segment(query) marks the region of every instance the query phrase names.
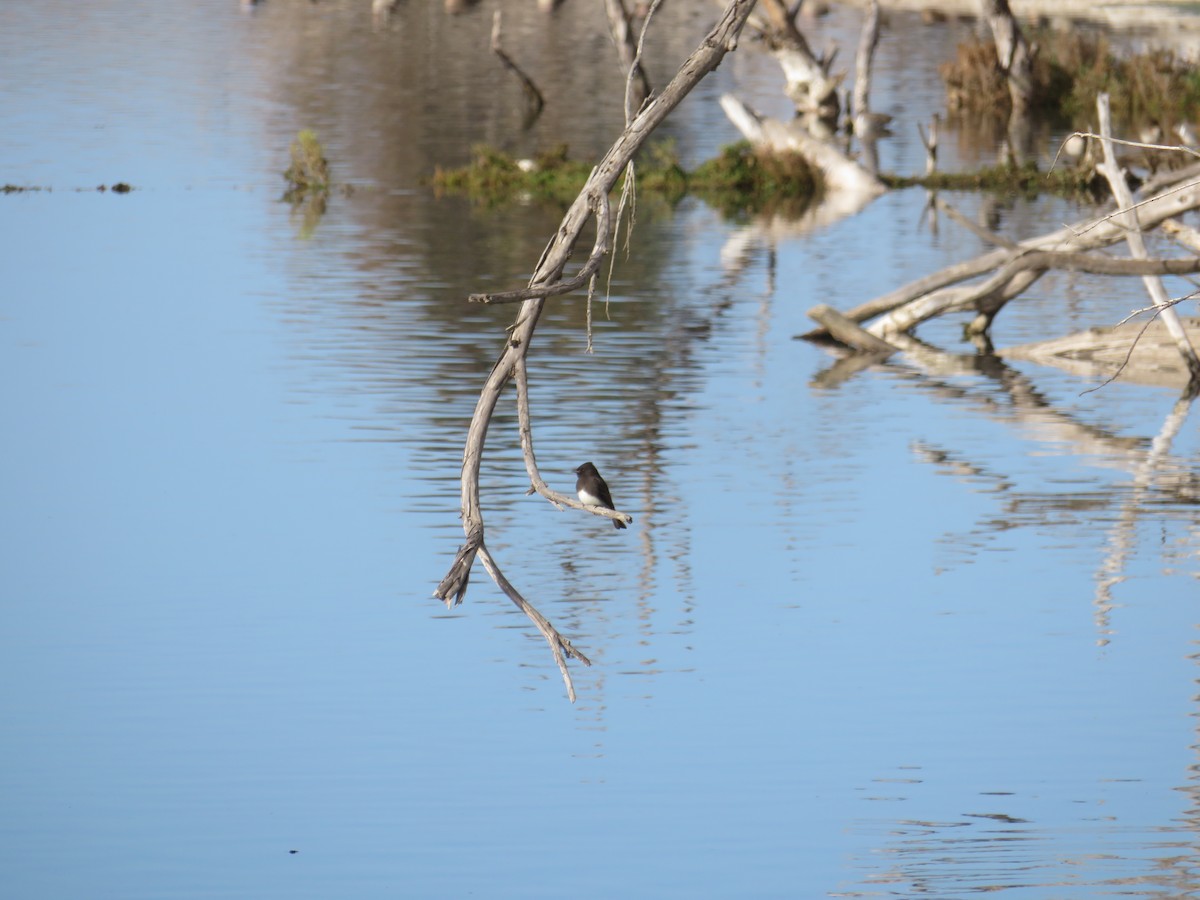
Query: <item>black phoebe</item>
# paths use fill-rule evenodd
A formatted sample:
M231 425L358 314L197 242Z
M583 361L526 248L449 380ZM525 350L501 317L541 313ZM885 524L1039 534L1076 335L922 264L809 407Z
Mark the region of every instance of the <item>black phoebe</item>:
M579 499L584 504L603 507L609 509L615 509L608 485L591 462L586 462L574 470L578 476L576 486ZM621 520L613 519L614 528L621 529L626 528L626 524Z

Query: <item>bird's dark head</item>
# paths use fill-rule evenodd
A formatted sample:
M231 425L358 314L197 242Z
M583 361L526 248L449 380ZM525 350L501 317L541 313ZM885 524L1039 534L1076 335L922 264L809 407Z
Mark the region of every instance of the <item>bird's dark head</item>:
M589 461L584 463L574 470L575 474L580 475L598 473L592 462Z

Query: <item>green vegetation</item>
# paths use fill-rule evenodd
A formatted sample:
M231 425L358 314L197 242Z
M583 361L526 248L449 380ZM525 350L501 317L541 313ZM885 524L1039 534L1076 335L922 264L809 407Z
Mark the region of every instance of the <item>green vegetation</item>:
M690 191L731 216L741 211L806 206L818 191L814 173L798 155L786 154L779 156L757 152L744 142L725 148L721 155L688 174L680 163L670 142L651 146L636 166L637 188L675 203ZM519 161L491 147L475 147L473 161L463 169L436 170L431 181L436 190L461 193L488 204L500 204L520 197L568 204L573 200L591 172L591 165L570 161L566 145L561 145L535 159Z
M292 205L293 218L299 219L299 236L305 240L311 237L326 210L328 197L331 186L330 170L322 145L313 131L306 129L300 131L291 146L291 165L283 174L289 185L283 199Z
M680 163L670 142L649 147L637 167L638 191L674 203L688 194L698 197L730 219L763 212L798 217L820 194L817 176L799 154L768 154L743 141L724 148L719 155L688 173ZM591 170L589 165L568 160L566 146L560 146L534 160L519 162L492 147L476 146L472 163L462 169L436 170L431 182L438 191L460 193L492 207L522 198L567 205L575 198ZM1061 163L1052 170L1041 171L1034 162L1019 166L1001 164L966 173L936 173L928 177L904 177L882 173L881 180L890 188L922 186L932 190L984 190L1007 195L1035 196L1044 192L1070 197L1097 197L1105 192L1092 171L1083 171Z
M1114 115L1125 122L1138 123L1149 120L1168 128L1193 119L1200 110L1200 70L1166 50L1153 51L1122 60L1114 56L1103 38L1088 42L1077 36L1063 33L1055 43L1055 59L1061 79L1072 88L1062 99L1061 110L1065 115L1078 119L1094 116L1096 94L1106 91L1110 96Z
M699 196L727 216L736 216L751 212L776 212L797 217L815 198L820 191L816 174L798 153L771 154L757 150L745 141L724 148L719 156L702 164L689 178L688 185Z
M1108 92L1115 121L1125 132L1156 128L1165 134L1200 117L1200 70L1169 51L1155 51L1118 59L1104 36L1075 29L1066 31L1041 30L1031 36L1038 49L1033 68L1038 113L1089 131L1098 93ZM740 141L689 173L680 163L672 143L657 144L644 151L637 165L638 190L674 203L690 192L730 217L771 211L797 216L820 192L819 179L800 155L766 153ZM534 159L518 161L491 147L476 147L472 161L465 169L437 170L432 180L437 190L463 193L490 206L521 198L569 204L590 174L590 165L570 161L564 144ZM1029 196L1046 193L1083 198L1106 195L1093 172L1061 162L1047 173L1034 164L990 166L967 174L936 173L928 177L880 176L889 187L923 186L929 189L978 190ZM941 67L951 110L1005 117L1010 105L1008 87L997 60L994 43L988 38L959 45L957 58ZM1191 158L1173 154L1155 161L1155 165L1175 166Z
M463 194L492 206L523 197L567 203L574 199L590 173L592 167L569 159L567 145L561 144L531 160L517 160L497 149L484 145L473 147L473 160L464 168L447 170L437 167L431 180L435 190Z
M284 197L288 202L297 203L312 195L323 195L329 192L330 184L330 175L329 168L322 145L313 131L306 129L300 131L291 146L291 165L283 174L288 183L288 188Z

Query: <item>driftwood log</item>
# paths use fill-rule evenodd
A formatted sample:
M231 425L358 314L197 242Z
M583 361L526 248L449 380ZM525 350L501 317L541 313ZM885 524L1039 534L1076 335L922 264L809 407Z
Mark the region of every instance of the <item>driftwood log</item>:
M516 381L524 457L532 488L557 506L581 509L592 514L633 521L627 514L582 504L576 498L551 491L538 474L532 450L532 428L524 366L546 298L582 286L594 274L609 246L609 195L630 162L652 132L687 95L734 47L756 0L731 0L715 26L687 59L669 85L637 113L593 171L538 261L527 289L514 292L475 295L476 301L519 300L521 305L507 335L502 352L485 381L466 436L461 477L461 513L466 539L434 594L452 608L464 599L474 561L478 557L501 590L531 619L548 642L572 702L576 696L566 657L590 664L519 592L504 576L486 545L479 481L480 467L488 430L502 391L511 379ZM565 267L586 223L595 215L597 222L597 238L583 272L572 278L564 276Z

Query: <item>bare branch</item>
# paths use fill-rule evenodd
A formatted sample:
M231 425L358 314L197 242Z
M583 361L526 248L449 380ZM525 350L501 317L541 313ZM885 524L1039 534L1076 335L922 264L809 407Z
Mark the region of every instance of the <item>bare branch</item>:
M923 146L926 152L926 159L925 176L929 177L936 171L938 148L938 127L941 117L935 112L930 118L928 136L918 122L916 126Z
M640 107L652 93L652 88L641 64L645 40L651 20L661 4L662 0L653 0L644 19L626 81L625 96L625 120L627 125L632 120L634 113L634 101L636 96L638 101L636 106ZM637 95L635 95L635 82L639 85Z
M982 316L968 326L968 333L984 334L995 315L1007 302L1025 291L1047 271L1052 269L1120 276L1179 275L1200 271L1200 257L1177 259L1129 259L1074 252L1023 250L1014 255L988 278L976 285L940 290L921 297L889 313L872 324L868 329L870 333L890 339L897 333L905 332L935 316L959 310L977 309Z
M1135 350L1142 338L1158 316L1164 311L1164 307L1153 306L1135 312L1121 321L1118 325L1126 323L1136 316L1146 311L1153 310L1153 314L1144 324L1132 341L1124 358L1112 375L1107 378L1098 385L1080 392L1080 396L1102 389L1115 381L1128 366ZM1182 301L1185 297L1172 301L1172 305Z
M550 647L556 663L562 675L570 702L574 702L576 698L573 682L566 664L565 657L570 657L578 660L586 666L591 666L591 661L556 630L550 622L531 604L527 601L507 579L500 570L494 559L484 546L480 546L478 556L498 586L535 625L545 638Z
M856 323L848 319L826 304L822 304L808 310L807 314L827 329L833 338L845 345L859 351L885 356L897 352L898 348L862 328Z
M1119 208L1124 210L1124 219L1128 229L1126 238L1132 257L1144 259L1147 253L1136 211L1132 210L1133 200L1112 148L1109 96L1102 92L1097 99L1100 135L1103 143L1104 159L1102 170L1108 180ZM1159 308L1163 321L1174 340L1194 382L1200 381L1200 361L1177 314L1171 306L1167 293L1157 277L1145 276L1145 285L1152 301Z
M1126 140L1089 132L1075 132L1062 142L1065 146L1066 141L1073 137L1098 140L1110 145L1118 145L1150 150L1187 153L1200 159L1200 151L1184 145L1170 145Z
M514 381L516 385L520 441L524 460L531 485L529 493L536 492L560 509L566 507L583 510L628 524L633 522L633 516L616 510L581 503L573 496L555 491L549 487L540 474L533 448L532 421L530 410L526 364L523 358L514 363Z
M1082 253L1047 251L1026 252L1016 258L1001 270L1011 272L1029 269L1051 269L1117 276L1149 276L1182 275L1200 272L1200 257L1182 258L1124 258Z
M1016 19L1011 11L1007 0L982 0L982 9L992 31L999 64L1007 79L1013 112L1018 114L1027 109L1033 101L1032 63L1034 54L1024 36Z
M686 61L663 93L646 104L627 126L591 174L540 258L514 323L508 329L504 348L482 387L465 440L461 478L461 513L466 540L450 569L433 594L450 605L460 603L465 595L473 562L478 555L495 581L535 624L548 640L572 700L575 694L564 660L568 655L587 662L506 580L484 545L484 522L480 500L480 466L489 426L502 392L525 360L547 297L581 286L597 268L608 247L609 215L608 196L624 169L649 136L700 80L717 66L734 47L756 0L731 0L718 22ZM585 226L594 214L597 221L597 237L593 252L579 276L563 281L562 272ZM586 511L611 518L626 518L625 514L585 506ZM578 502L564 497L557 502L573 507Z
M491 50L500 60L504 66L512 72L521 82L530 110L530 116L528 124L539 115L545 104L544 98L537 86L504 50L501 44L501 10L495 10L491 35Z

